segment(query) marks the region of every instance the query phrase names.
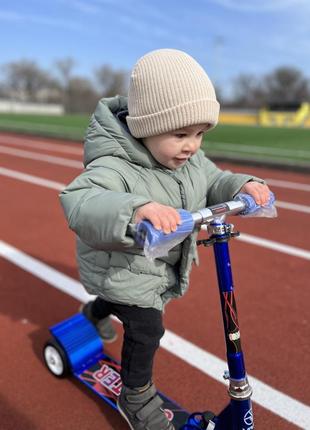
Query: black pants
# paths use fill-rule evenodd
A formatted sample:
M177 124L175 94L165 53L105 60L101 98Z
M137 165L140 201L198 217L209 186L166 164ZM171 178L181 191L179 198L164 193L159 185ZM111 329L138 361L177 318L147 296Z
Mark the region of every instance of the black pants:
M92 313L94 317L102 319L111 314L115 315L122 321L124 329L124 337L122 350L121 369L121 376L123 384L131 388L145 386L152 378L152 372L154 355L159 346L160 339L164 333L164 329L162 319L162 312L153 308L143 308L136 306L131 306L112 303L104 300L98 296L92 305Z

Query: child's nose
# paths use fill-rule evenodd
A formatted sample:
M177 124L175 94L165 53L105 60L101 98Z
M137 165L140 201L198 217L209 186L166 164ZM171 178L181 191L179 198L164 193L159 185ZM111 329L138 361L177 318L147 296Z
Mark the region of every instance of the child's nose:
M186 141L183 147L183 151L186 152L193 152L197 151L197 150L199 146L198 142L194 139L188 139L190 140Z

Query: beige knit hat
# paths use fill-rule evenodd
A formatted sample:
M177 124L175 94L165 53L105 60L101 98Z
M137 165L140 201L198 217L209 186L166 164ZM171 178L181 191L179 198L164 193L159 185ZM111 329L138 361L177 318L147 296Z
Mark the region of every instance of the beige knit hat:
M172 49L159 49L151 52L139 59L132 71L129 87L128 100L129 115L126 119L131 134L137 138L154 136L195 124L209 124L213 127L217 124L219 113L219 104L216 98L214 88L208 76L201 66L190 56L184 52Z

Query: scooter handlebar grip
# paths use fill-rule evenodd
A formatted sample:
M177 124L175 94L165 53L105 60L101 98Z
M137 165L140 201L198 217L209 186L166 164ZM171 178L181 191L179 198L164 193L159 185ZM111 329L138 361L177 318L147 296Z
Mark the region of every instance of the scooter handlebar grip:
M270 192L269 199L268 203L262 207L256 203L254 198L251 195L243 193L239 193L235 196L234 200L238 200L243 202L245 205L245 207L243 211L238 214L241 215L250 215L255 213L262 209L262 208L269 209L273 206L275 201L275 197L274 193Z
M177 227L176 231L166 234L161 230L155 229L151 222L144 220L138 224L136 229L135 240L139 245L144 246L146 239L151 247L159 246L162 244L166 244L167 242L172 243L181 241L193 231L194 225L194 221L191 213L183 209L178 209L181 219L181 224Z

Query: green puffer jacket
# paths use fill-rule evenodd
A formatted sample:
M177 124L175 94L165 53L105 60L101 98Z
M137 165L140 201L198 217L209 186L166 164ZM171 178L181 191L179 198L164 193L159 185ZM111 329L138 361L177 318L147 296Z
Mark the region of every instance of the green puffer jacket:
M152 307L162 310L165 303L172 298L182 296L188 288L190 268L196 257L196 242L197 232L195 232L182 243L170 251L168 256L149 262L143 254L143 250L136 245L130 234L135 210L139 207L153 201L174 207L195 211L203 207L232 199L242 186L250 180L260 180L251 176L222 171L206 158L201 150L197 153L179 169L172 171L158 164L140 141L133 138L117 115L127 109L127 98L118 96L100 101L92 118L86 134L84 163L86 169L59 195L70 227L77 235L77 253L81 281L88 292L102 297L108 301L143 307Z

